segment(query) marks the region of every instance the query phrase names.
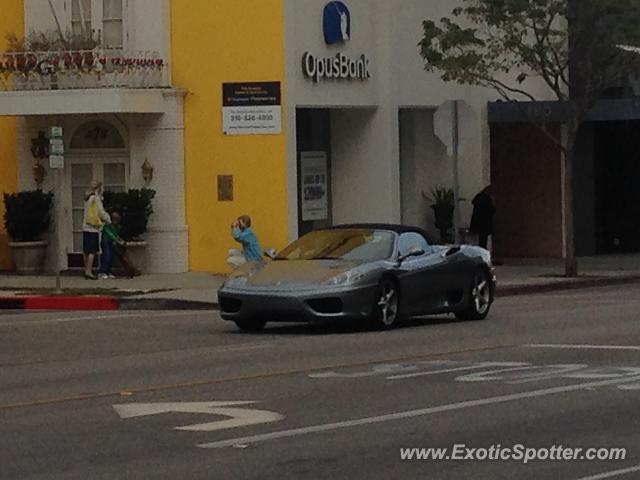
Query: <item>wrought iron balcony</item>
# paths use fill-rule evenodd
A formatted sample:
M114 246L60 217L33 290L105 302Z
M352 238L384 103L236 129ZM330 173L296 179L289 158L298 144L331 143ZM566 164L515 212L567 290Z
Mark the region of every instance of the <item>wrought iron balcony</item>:
M126 88L138 89L167 87L166 63L156 52L128 52L120 50L94 49L96 50L31 52L10 52L0 53L0 91L55 90Z

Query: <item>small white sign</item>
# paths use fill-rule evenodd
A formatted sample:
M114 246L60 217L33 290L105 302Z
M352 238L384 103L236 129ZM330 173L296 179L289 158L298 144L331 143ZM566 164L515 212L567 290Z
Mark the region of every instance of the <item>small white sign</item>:
M272 134L280 134L282 130L281 111L281 106L270 105L266 106L229 106L223 108L223 130L226 135L249 135Z
M49 165L51 169L63 169L64 167L64 156L62 155L58 155L54 154L49 156Z
M60 138L63 137L63 128L59 126L52 126L50 130L50 136L51 138L58 137Z
M49 149L50 154L55 155L63 155L64 153L64 142L62 138L54 137L50 139L50 151Z
M328 181L327 156L325 152L301 152L301 170L300 181L302 221L320 220L328 219Z

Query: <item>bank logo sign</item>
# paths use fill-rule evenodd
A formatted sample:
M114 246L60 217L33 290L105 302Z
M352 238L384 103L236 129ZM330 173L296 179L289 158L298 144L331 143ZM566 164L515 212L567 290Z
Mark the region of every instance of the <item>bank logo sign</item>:
M349 40L351 35L351 15L347 6L341 1L331 1L324 8L323 22L325 42L329 45L343 43Z
M310 52L306 52L303 57L302 64L304 77L316 83L327 80L366 80L371 78L370 67L370 61L367 55L363 54L356 57L350 57L341 52L331 56L324 56L316 55ZM351 39L351 12L343 1L331 1L325 6L323 14L323 22L324 38L327 45L342 45Z

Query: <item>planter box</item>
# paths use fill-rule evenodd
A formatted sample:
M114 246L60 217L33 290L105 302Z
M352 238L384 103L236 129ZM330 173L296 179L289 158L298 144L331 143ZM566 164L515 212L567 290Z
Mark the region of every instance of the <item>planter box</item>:
M44 265L47 245L47 241L38 241L36 242L8 242L12 252L12 258L16 268L16 273L24 275L28 275L41 274L44 270Z

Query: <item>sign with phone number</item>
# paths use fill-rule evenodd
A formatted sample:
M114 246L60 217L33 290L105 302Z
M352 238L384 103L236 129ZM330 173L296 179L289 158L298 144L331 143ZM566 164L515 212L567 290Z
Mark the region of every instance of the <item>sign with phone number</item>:
M247 83L223 83L223 132L228 135L245 135L280 134L282 129L281 112L281 91L279 82L251 82Z

